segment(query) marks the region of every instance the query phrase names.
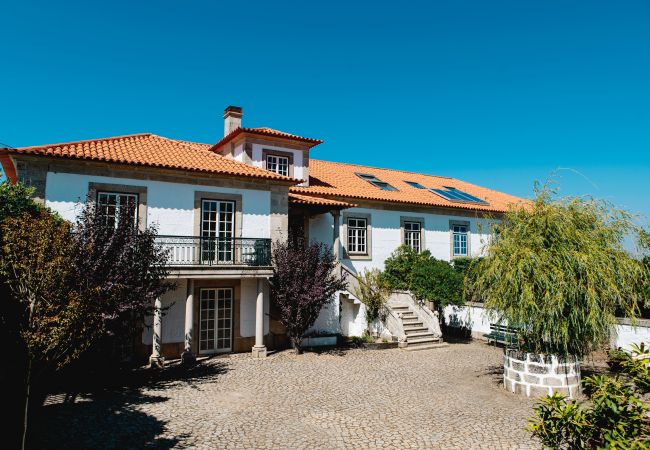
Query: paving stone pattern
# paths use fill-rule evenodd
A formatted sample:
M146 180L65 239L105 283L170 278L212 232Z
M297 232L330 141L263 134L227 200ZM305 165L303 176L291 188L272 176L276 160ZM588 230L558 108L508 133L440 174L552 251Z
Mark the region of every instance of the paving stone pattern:
M58 404L51 398L36 432L38 448L163 448L301 449L374 448L506 449L539 448L524 428L532 412L532 400L506 391L502 385L503 350L474 342L418 352L357 349L296 355L286 350L259 361L243 354L214 358L201 364L202 374L179 379L171 378L134 387L114 390L103 395L81 398L74 404Z

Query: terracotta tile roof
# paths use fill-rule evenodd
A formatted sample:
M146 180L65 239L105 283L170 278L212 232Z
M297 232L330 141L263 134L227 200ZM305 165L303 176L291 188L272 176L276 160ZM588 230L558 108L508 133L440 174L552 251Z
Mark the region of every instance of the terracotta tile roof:
M323 142L322 140L304 137L284 132L267 127L247 128L241 127L236 129L223 138L212 147L215 149L227 143L242 133L248 133L258 135L284 138L304 142L311 144L310 148Z
M145 166L178 169L200 172L259 178L297 183L300 181L229 159L210 151L211 145L171 139L148 133L138 134L56 144L7 149L3 149L5 153L27 154L76 159L81 160L90 160L120 163L138 166Z
M317 206L326 206L335 208L339 209L348 208L356 206L356 205L348 202L340 201L311 195L307 195L299 194L295 192L289 192L289 202L292 204L310 205Z
M418 205L436 206L494 212L506 212L510 205L525 204L527 200L451 178L415 173L411 172L310 159L310 187L295 186L290 189L292 193L306 195L319 195L335 199L344 199L353 198ZM463 203L450 201L425 189L419 189L406 183L406 181L416 182L427 188L437 188L452 187L465 192L486 201L488 203ZM393 186L397 191L382 190L359 177L356 173L364 173L376 176L380 180Z

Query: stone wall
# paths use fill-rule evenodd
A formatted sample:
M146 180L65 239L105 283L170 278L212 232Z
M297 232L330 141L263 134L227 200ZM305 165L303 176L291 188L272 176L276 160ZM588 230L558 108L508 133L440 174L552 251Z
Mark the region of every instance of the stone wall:
M540 397L552 394L554 392L573 398L577 396L580 390L580 363L574 358L564 361L552 355L537 355L507 348L504 357L504 385L507 390L530 397Z

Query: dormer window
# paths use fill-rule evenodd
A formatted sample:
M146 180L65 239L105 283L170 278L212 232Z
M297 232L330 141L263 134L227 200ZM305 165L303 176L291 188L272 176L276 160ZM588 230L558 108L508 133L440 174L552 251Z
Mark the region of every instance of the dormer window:
M281 156L272 154L266 154L266 169L277 174L285 176L289 176L289 158L285 156Z
M371 174L361 173L356 173L356 175L382 190L391 191L397 191L398 189L386 182L382 181L375 176Z

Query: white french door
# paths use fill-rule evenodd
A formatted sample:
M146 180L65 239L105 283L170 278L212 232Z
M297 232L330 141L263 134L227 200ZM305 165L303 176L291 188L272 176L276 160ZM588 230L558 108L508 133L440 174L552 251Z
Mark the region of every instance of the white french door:
M200 291L200 327L199 352L205 354L223 352L228 352L232 350L232 320L234 296L232 288L202 288Z
M202 237L202 261L217 263L233 263L234 249L234 220L235 204L231 201L207 200L203 199L202 204L201 237Z

